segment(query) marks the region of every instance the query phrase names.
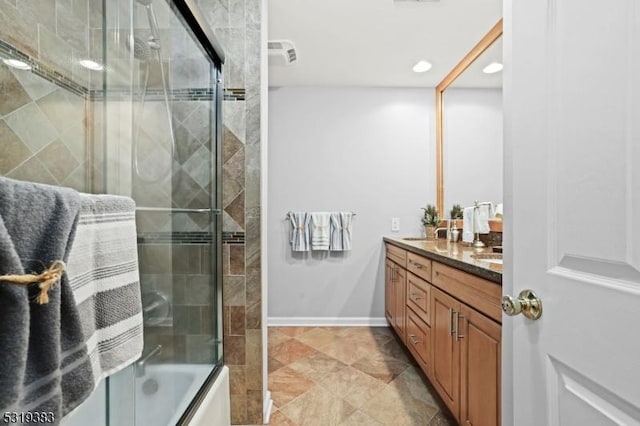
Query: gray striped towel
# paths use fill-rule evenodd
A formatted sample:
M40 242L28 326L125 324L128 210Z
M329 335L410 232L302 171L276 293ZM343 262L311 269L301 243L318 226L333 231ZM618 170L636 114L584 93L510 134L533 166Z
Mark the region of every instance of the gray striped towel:
M292 251L299 252L308 252L310 247L309 236L309 229L310 215L304 212L289 212L288 215L291 227L290 230L290 242Z
M335 212L331 213L331 226L330 249L332 251L347 251L351 250L352 232L352 224L353 212Z
M95 387L78 310L65 271L57 285L48 291L49 303L37 304L32 301L38 292L37 285L19 286L0 280L0 400L0 412L52 413L47 418L54 425L84 400ZM68 261L80 207L80 195L75 191L63 188L17 181L0 177L0 275L39 274L56 260Z
M340 212L332 212L331 215L330 238L330 245L329 249L332 251L343 251L342 228L340 214Z
M103 378L124 368L140 357L143 346L143 325L138 266L135 215L135 204L132 199L118 196L83 194L76 233L67 264L67 271L81 321L93 374L95 385Z

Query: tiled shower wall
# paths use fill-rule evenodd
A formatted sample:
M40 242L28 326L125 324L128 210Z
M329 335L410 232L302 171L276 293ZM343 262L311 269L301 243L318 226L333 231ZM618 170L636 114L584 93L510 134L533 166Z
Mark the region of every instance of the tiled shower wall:
M17 1L0 0L0 39L39 61L63 77L82 86L86 87L90 86L91 72L77 64L79 59L89 58L91 54L90 37L91 27L100 27L102 20L102 0L21 0Z
M2 150L0 161L0 174L14 178L50 184L67 186L83 191L88 190L91 183L87 171L88 154L86 149L87 129L86 113L88 88L91 83L91 72L77 65L77 59L90 58L90 21L96 21L102 12L99 2L84 0L62 0L50 1L28 0L14 1L0 0L0 57L30 57L35 70L19 70L0 63L0 146Z
M225 363L230 367L232 424L262 424L262 316L260 252L260 60L261 0L199 0L199 6L224 48L227 57L224 69L227 94L223 107L223 202L224 206L223 229L225 233L223 240L224 351Z
M61 88L29 71L13 69L0 63L0 145L2 154L0 158L0 175L47 184L68 186L82 191L86 191L86 166L87 162L85 144L85 101L83 97Z

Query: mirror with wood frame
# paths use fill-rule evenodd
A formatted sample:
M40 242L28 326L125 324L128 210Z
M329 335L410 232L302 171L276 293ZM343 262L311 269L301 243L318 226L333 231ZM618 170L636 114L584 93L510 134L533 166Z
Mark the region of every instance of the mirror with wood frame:
M502 107L502 18L471 50L442 81L436 88L436 178L437 208L442 218L448 219L453 205L458 204L463 207L472 206L475 201L489 201L495 204L502 203L503 184L502 177L503 172Z

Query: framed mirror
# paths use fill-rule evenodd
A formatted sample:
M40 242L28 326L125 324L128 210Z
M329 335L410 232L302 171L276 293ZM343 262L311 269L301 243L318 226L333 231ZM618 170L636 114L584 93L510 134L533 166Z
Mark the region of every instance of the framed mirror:
M475 201L490 201L495 204L502 203L503 186L502 89L502 20L500 20L451 71L436 88L436 179L437 207L441 217L448 219L453 204L459 204L463 207L472 206Z

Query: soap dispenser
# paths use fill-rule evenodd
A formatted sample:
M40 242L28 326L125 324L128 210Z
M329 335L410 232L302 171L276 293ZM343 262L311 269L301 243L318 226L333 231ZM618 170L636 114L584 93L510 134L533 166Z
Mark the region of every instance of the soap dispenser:
M453 218L452 220L450 220L454 223L452 224L450 234L450 241L452 242L456 242L458 241L460 232L458 228L457 227L457 220L456 222Z

